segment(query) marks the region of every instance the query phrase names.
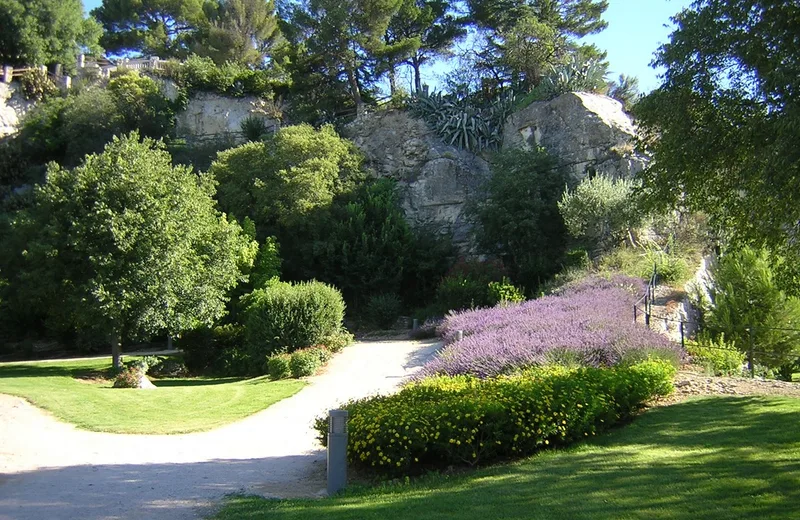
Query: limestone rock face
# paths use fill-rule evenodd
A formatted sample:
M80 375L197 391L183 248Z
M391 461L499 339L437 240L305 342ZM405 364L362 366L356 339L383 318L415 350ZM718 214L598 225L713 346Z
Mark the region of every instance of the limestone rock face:
M178 135L184 137L209 137L230 134L241 141L245 140L240 135L242 121L250 116L261 117L266 121L268 127L277 128L278 123L255 111L258 102L257 98L250 96L238 98L225 97L212 93L201 92L192 96L188 102L186 109L177 114L176 130Z
M548 102L535 102L508 117L504 129L504 148L541 146L562 161L575 181L581 180L591 172L608 175L614 178L630 177L642 170L647 163L647 159L633 151L633 140L635 136L635 128L630 118L623 110L621 103L609 97L597 94L573 92L564 94Z
M17 83L8 84L0 82L0 138L14 134L19 130L20 123L23 117L34 105L34 103L25 99Z
M346 127L344 135L352 140L366 156L367 166L376 176L395 179L402 194L402 204L408 220L414 224L427 224L452 232L455 244L464 251L471 249L471 224L465 214L465 204L469 196L474 193L489 176L489 165L485 160L471 153L446 144L424 121L417 119L402 111L383 111L364 115Z

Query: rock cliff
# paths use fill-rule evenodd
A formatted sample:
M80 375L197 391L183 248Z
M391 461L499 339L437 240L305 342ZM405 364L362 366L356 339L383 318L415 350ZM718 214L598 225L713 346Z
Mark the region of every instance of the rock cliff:
M0 82L0 138L16 133L18 131L20 121L25 114L34 104L26 99L19 90L19 83L14 83L8 84Z
M647 162L646 158L633 152L634 125L618 101L603 95L573 92L545 102L535 102L507 118L504 130L504 148L541 146L561 160L576 182L592 172L609 175L615 178L632 176L642 170Z
M277 122L264 116L255 110L257 106L258 99L254 97L231 98L212 93L200 92L190 98L185 109L177 114L176 135L183 137L206 137L221 136L227 134L238 136L241 130L241 123L250 116L261 117L267 122L268 128L277 128Z

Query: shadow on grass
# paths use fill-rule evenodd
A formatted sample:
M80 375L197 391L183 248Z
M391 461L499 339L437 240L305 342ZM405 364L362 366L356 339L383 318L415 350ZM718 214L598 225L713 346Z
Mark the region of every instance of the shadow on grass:
M484 520L489 519L589 519L652 518L667 519L800 518L800 400L773 398L707 398L649 411L629 425L592 442L565 451L548 452L518 463L484 469L459 477L425 477L409 484L358 490L330 500L269 502L255 497L234 497L218 518L326 519L330 520L391 518Z
M8 365L0 366L0 379L4 378L47 377L57 377L64 376L73 377L86 376L105 373L104 369L90 368L85 366L81 367L77 366L66 366L57 364L47 365L20 364L18 365Z
M226 377L228 378L190 379L151 379L155 386L160 387L180 387L203 386L208 386L233 383L245 380L247 378L237 377Z

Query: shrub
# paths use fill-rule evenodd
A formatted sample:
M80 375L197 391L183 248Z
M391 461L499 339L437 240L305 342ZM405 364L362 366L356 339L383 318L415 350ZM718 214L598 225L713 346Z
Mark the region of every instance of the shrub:
M690 276L691 272L690 268L686 260L676 255L650 250L645 257L648 268L642 268L641 275L644 278L649 278L652 274L654 266L659 281L669 283L678 283L687 281Z
M346 330L342 329L327 336L322 340L321 344L325 346L331 353L336 353L354 342L354 336Z
M445 469L449 466L484 464L513 457L527 456L541 449L561 445L596 434L634 415L651 399L669 394L672 389L671 379L676 369L664 361L648 361L639 364L608 369L586 368L569 369L555 366L542 367L516 376L482 380L464 376L431 378L408 386L395 395L372 397L348 403L343 407L349 411L348 456L352 464L390 475L408 475L431 469ZM322 442L326 441L327 425L324 417L315 422Z
M152 376L161 378L168 377L176 378L181 377L186 377L189 373L186 365L182 360L169 357L158 357L148 368L147 374Z
M297 350L290 355L289 367L291 372L292 377L296 378L313 376L330 358L330 353L325 347L318 346Z
M143 369L142 365L137 362L137 363L125 366L122 370L116 377L112 388L139 388L140 379L144 376L146 369Z
M482 309L452 314L446 317L439 331L448 345L419 372L419 376L468 374L483 378L504 374L548 362L554 354L562 356L568 355L582 365L607 366L655 355L677 363L682 354L679 346L670 342L663 336L632 321L631 311L634 301L645 291L642 280L619 276L611 279L589 278L565 288L558 294L544 297L513 306ZM453 343L458 330L463 331L464 340Z
M442 322L442 319L432 318L427 318L417 329L410 331L409 336L413 340L430 339L436 337L437 333L437 329Z
M389 329L393 327L397 321L402 311L402 303L400 299L396 294L389 293L387 294L381 294L372 296L368 301L366 312L367 317L372 324L382 329Z
M715 336L722 335L745 353L753 341L755 362L774 369L793 364L800 352L800 299L789 296L779 287L775 279L773 265L780 264L780 260L772 259L767 251L745 248L739 251L727 252L710 270L711 281L708 291L711 300L705 308L705 322L710 333ZM790 372L788 366L784 373Z
M292 376L292 371L290 366L290 362L292 355L284 353L275 354L267 358L267 364L266 366L269 377L273 380L285 379Z
M240 128L242 133L248 141L259 141L266 135L267 135L270 129L265 118L250 115L240 123Z
M550 72L543 79L539 87L546 93L549 100L565 93L577 91L586 92L601 91L606 85L607 63L597 59L583 57L574 52L567 62L551 66Z
M20 79L23 94L26 99L31 100L40 101L48 97L58 95L58 89L54 83L50 80L46 71L36 68L25 71L22 75Z
M733 342L725 342L724 333L721 333L716 341L707 334L701 334L696 341L686 341L686 352L691 356L692 362L705 368L707 372L717 376L729 376L740 375L745 361L745 354L738 350Z
M515 303L519 303L525 300L525 297L522 290L513 285L507 277L503 277L502 281L496 282L489 282L487 291L488 299L491 305L495 305L499 304L504 305Z
M467 260L462 258L451 268L437 286L435 304L440 315L452 310L458 310L490 306L498 302L490 294L489 283L494 282L499 282L506 279L506 271L500 261L484 261Z
M204 327L183 333L176 341L176 346L183 351L185 364L194 373L210 372L218 375L231 376L239 376L246 375L252 371L244 347L244 326L231 324L212 327Z
M136 71L126 70L117 74L109 81L107 89L113 98L118 112L122 119L125 131L138 130L141 135L158 139L171 135L175 125L175 108L170 100L165 97L159 84L149 77L141 75Z
M195 92L202 91L214 92L225 95L238 97L248 95L253 95L259 97L271 97L274 87L282 83L282 79L277 75L273 69L252 69L242 64L230 62L217 66L211 58L192 55L182 62L168 62L160 74L171 79L180 87L190 94Z
M266 356L284 348L290 353L300 348L322 344L325 339L341 330L345 306L340 292L333 287L320 282L313 281L293 284L284 282L278 282L256 290L244 298L246 339L250 356L254 363L261 359L261 365Z
M603 174L582 180L573 191L565 190L558 204L559 210L570 234L591 249L607 249L617 245L623 241L630 230L641 223L642 217L633 194L637 185L635 181L627 179L613 179Z

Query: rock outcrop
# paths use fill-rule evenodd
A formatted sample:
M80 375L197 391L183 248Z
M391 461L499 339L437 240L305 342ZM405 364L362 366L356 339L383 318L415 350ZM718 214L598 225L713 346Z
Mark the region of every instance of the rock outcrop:
M606 96L588 93L572 92L546 102L536 102L508 117L504 129L504 148L541 146L551 154L559 158L576 182L591 173L605 174L614 178L631 176L642 170L647 162L646 158L633 152L633 143L635 128L629 116L624 111L620 102Z
M489 165L485 160L469 152L447 145L424 121L417 119L402 111L382 111L374 113L365 114L346 127L344 135L354 141L366 156L367 166L376 176L396 179L402 194L402 203L408 219L415 224L428 224L452 232L455 244L465 251L471 248L471 224L465 213L465 204L468 199L489 176Z
M17 133L20 123L24 115L33 107L34 103L25 99L20 90L18 83L13 83L9 84L0 82L0 138Z
M217 94L200 92L190 98L185 109L177 114L176 133L182 137L221 137L227 134L240 141L244 140L241 136L241 123L250 116L258 117L264 119L268 128L274 129L278 128L278 123L258 112L258 99L252 96L237 98L225 97Z

